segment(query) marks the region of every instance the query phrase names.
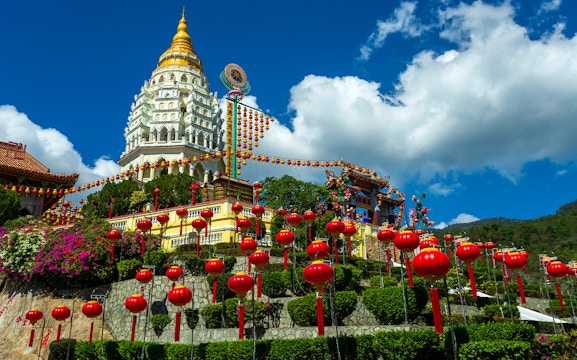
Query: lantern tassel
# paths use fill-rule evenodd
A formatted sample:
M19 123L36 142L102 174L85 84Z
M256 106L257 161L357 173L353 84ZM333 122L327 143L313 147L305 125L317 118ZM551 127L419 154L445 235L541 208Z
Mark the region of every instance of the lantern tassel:
M179 236L182 236L183 228L183 222L181 218L180 225L180 231Z
M324 319L322 295L318 292L317 291L316 302L317 324L318 332L318 336L324 336Z
M197 256L200 256L200 233L197 233L196 250Z
M34 327L33 329L32 327L30 334L29 342L28 346L31 347L33 346L35 331Z
M218 282L218 278L215 278L213 282L212 300L212 303L214 303L216 302L217 292Z
M239 327L239 332L238 334L239 340L243 340L244 338L244 311L245 313L244 305L240 304L238 306L239 313L238 317Z
M288 249L285 245L283 256L284 262L284 270L287 270L288 266Z
M111 246L111 258L110 263L114 263L115 253L115 249L114 249L115 247L113 243Z
M92 322L91 321L89 333L89 338L88 343L91 344L92 344L93 333L94 323Z
M176 312L175 323L175 329L174 338L175 342L179 342L180 338L181 317L181 312L179 311Z
M158 209L158 195L155 196L154 206L154 210L157 211Z
M259 272L257 275L257 298L261 298L262 296L262 274Z
M135 332L137 319L136 315L133 315L132 323L131 334L131 342L134 342L135 336Z
M508 285L508 278L504 263L503 265L502 263L502 275L503 279L504 287L507 287Z
M255 226L257 240L260 236L261 231L261 223L260 218L257 218L256 221Z
M430 295L432 308L435 331L438 334L443 334L443 326L442 319L438 289L433 287L429 289Z
M308 227L308 236L310 242L311 240L311 243L313 239L312 238L312 224L309 224Z
M563 299L562 293L558 282L556 282L555 285L557 294L560 302L561 310L563 310L565 309L565 305Z
M143 259L144 259L145 253L145 237L142 233L141 236L141 254Z
M467 262L468 272L471 288L472 294L473 299L477 299L477 295L475 279L474 271L471 262L469 262L468 264Z
M409 257L406 257L405 260L405 264L407 271L408 280L409 284L409 287L412 288L414 287L413 277L411 267L411 263Z
M522 303L522 304L526 304L526 299L521 276L517 274L516 278Z
M386 255L386 269L389 276L391 274L391 270L390 266L391 256L390 249L386 249L385 253Z
M60 343L61 329L61 324L58 324L57 331L56 344L59 344Z

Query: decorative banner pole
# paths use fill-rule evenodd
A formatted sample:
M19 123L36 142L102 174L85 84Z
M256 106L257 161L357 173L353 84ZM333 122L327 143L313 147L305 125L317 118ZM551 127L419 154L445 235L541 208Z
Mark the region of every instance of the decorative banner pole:
M311 210L308 210L303 213L303 217L305 221L307 224L307 229L309 241L311 242L313 241L312 232L312 224L317 218L317 216L315 212Z
M34 326L37 322L43 318L43 312L40 310L36 308L32 308L32 309L28 311L25 315L26 319L31 323L32 327L29 340L28 347L31 348L33 347L34 337L35 331Z
M86 316L91 319L95 318L101 315L103 311L103 307L102 306L98 301L92 300L84 304L82 308L82 313ZM95 322L91 321L90 326L88 343L90 344L92 343L94 323Z
M218 285L218 277L223 273L225 268L225 264L221 260L217 258L212 258L206 262L205 267L205 271L209 274L214 276L213 284L212 299L212 303L216 302L217 291Z
M239 299L238 306L238 314L239 332L238 336L240 340L244 339L244 312L245 308L243 302L243 301L246 296L248 291L252 290L254 287L254 279L250 276L243 272L239 272L235 275L228 279L228 286L231 291L235 292Z
M133 294L125 300L125 308L130 311L133 315L131 331L131 337L130 342L134 342L135 337L135 333L137 318L137 314L146 309L147 307L147 301L142 295L138 294Z
M347 245L348 255L350 259L352 256L352 249L351 236L355 235L357 231L356 226L352 223L353 222L349 220L345 222L345 227L343 231L343 233L347 238Z
M288 248L290 245L294 240L294 235L291 231L284 229L283 229L276 234L275 238L278 243L284 247L284 251L283 256L284 265L283 269L287 271L288 265Z
M450 269L450 258L444 253L435 248L425 248L413 258L413 265L416 273L428 281L435 281L443 278ZM436 287L432 286L430 289L430 293L435 330L437 334L443 334L443 326L439 295Z
M142 232L141 239L141 253L143 260L144 258L146 248L145 243L145 234L147 231L150 232L152 228L153 224L151 223L153 222L148 219L144 219L137 221L137 228Z
M345 224L341 221L335 218L333 220L327 223L325 227L326 231L330 234L333 241L333 253L335 257L335 264L339 264L338 255L338 238L345 228Z
M395 247L399 249L403 253L410 253L414 251L419 246L420 240L418 235L413 232L409 230L402 231L395 237L394 242ZM411 262L408 256L405 259L405 265L407 270L407 274L410 288L413 288L414 286L411 267Z
M515 270L520 270L524 268L527 264L527 258L519 252L514 251L506 255L504 261L505 265L510 269ZM520 295L522 304L526 304L526 299L521 276L517 273L516 277Z
M198 256L200 256L200 234L203 229L207 228L207 223L204 219L200 218L197 218L193 220L191 224L195 229L197 233L196 248L197 257Z
M64 321L70 317L71 313L69 308L65 306L61 305L59 305L52 310L51 314L54 319L60 322L58 324L57 331L56 344L60 344L61 326L61 321Z
M262 271L265 265L269 264L270 257L267 253L261 250L257 250L249 256L249 263L253 264L257 272L257 298L260 298L262 295Z
M192 291L183 285L173 287L168 294L168 300L174 305L178 307L184 306L191 301L193 296ZM175 330L174 339L177 343L180 339L181 315L181 311L179 309L176 313Z
M456 251L456 256L462 261L467 262L468 272L472 293L473 299L477 299L477 295L475 279L474 271L472 265L472 264L480 255L480 250L477 245L470 242L461 242Z
M316 308L317 320L318 336L324 336L324 316L322 296L326 283L330 281L334 275L334 270L330 265L326 264L321 260L316 260L303 269L303 276L307 282L311 283L316 290Z

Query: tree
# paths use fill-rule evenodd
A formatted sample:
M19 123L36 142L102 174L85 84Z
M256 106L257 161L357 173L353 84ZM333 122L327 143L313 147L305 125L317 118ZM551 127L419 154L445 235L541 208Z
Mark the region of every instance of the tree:
M326 203L326 200L329 196L329 192L325 187L309 182L305 182L295 179L289 175L285 175L279 179L274 177L267 177L262 183L262 192L258 198L267 206L274 209L283 208L289 211L293 211L302 215L305 211L318 209L319 204Z
M154 189L158 188L160 191L158 204L158 208L165 208L178 206L190 203L191 195L191 191L189 187L194 181L193 177L187 174L164 174L148 182L144 186L144 191L148 194L152 194ZM197 190L197 197L199 194Z
M83 208L83 213L87 216L94 216L104 218L108 217L111 203L111 199L115 199L112 202L112 216L124 215L130 212L131 199L132 193L139 190L137 182L130 180L124 180L119 183L108 183L104 185L101 191L88 195L86 203Z
M13 191L5 191L3 187L0 187L0 226L4 225L8 220L16 219L19 215L19 210L21 206L21 201L20 197L18 193Z

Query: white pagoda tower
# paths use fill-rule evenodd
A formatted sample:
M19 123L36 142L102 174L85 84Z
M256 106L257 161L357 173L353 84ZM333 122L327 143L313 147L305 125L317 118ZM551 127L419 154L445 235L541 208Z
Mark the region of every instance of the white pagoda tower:
M118 162L123 173L130 171L142 182L146 182L164 173L187 173L202 183L211 182L218 172L224 173L224 163L219 153L224 149L221 113L216 94L211 93L207 78L203 72L202 62L194 50L183 11L176 33L169 48L160 57L156 68L152 73L150 80L145 82L131 107L125 132L126 147ZM204 161L196 161L202 156Z

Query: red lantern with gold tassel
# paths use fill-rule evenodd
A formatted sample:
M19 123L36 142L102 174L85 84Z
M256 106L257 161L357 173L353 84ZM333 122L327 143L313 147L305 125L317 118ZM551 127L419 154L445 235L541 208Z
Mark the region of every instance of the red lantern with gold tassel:
M377 238L379 241L379 247L382 242L386 247L393 242L395 238L398 233L391 228L385 228L377 231ZM386 256L387 272L390 276L391 270L390 268L391 264L391 258L390 249L386 248L385 254ZM396 259L396 255L394 253L395 257Z
M188 211L186 208L182 207L176 210L177 217L178 216L180 219L180 229L179 236L182 236L183 224L184 219L188 217Z
M208 238L208 236L209 228L211 224L211 220L213 216L214 215L212 210L210 209L203 209L200 214L201 217L206 221L207 225L206 229L205 230L205 237Z
M314 240L307 248L307 253L312 260L322 260L329 257L330 255L330 246L325 242L321 240Z
M435 281L443 278L450 269L450 258L444 253L435 248L426 248L421 250L421 252L414 257L413 264L415 271L418 275L429 281ZM443 334L443 326L438 289L434 287L430 287L430 293L435 330L437 334Z
M568 266L560 261L555 260L550 262L547 266L546 270L548 275L556 279L564 278L567 274ZM558 281L556 281L555 284L556 289L559 299L562 311L565 308L561 290Z
M333 253L335 257L335 263L337 264L339 263L338 256L338 238L345 228L345 224L341 221L336 218L331 221L327 223L325 227L326 231L330 234L333 241Z
M109 262L113 263L114 261L115 254L114 253L115 244L122 239L122 234L119 230L115 229L111 229L106 235L107 239L110 241L111 245L111 261Z
M282 246L284 247L283 259L284 263L284 269L285 271L288 267L288 248L295 238L293 233L289 230L283 229L276 234L275 238L278 243Z
M257 204L252 207L251 212L255 215L256 219L255 227L257 239L261 236L261 219L265 211L265 208L261 205Z
M238 312L239 332L238 336L241 341L244 337L244 306L243 301L246 296L248 292L254 288L254 279L250 276L243 272L239 272L230 278L229 279L227 284L230 290L234 292L239 299L238 306Z
M235 221L235 232L238 232L238 227L237 223L238 215L242 212L244 208L243 207L240 203L237 202L231 206L231 209L235 215L234 219Z
M459 259L467 264L469 277L472 293L473 299L477 299L477 295L475 279L474 272L472 264L480 255L480 249L474 244L470 242L462 242L456 250L456 255Z
M185 286L180 285L174 287L169 291L168 296L168 300L175 306L179 308L184 306L191 301L193 296L192 291ZM178 309L176 313L175 322L175 328L174 339L177 343L180 339L181 315L180 309Z
M255 239L251 237L244 237L242 241L241 241L239 245L241 249L241 254L243 255L248 252L249 254L256 250L258 246L258 245ZM250 261L248 261L247 270L250 274L251 269L251 265Z
M154 199L154 211L157 211L158 209L159 193L160 195L161 190L157 188L156 187L153 191Z
M356 234L357 230L355 226L352 222L353 221L349 221L345 222L345 227L343 231L343 233L347 238L347 245L348 253L349 257L352 257L352 249L351 236L352 236Z
M270 259L269 255L265 252L261 250L255 250L249 257L249 262L256 268L257 274L257 298L260 298L262 295L262 271L264 266L268 264Z
M43 318L43 312L40 310L36 308L32 308L32 309L28 311L25 315L26 318L31 324L33 326L39 321ZM34 327L31 330L28 346L31 348L33 346L35 330Z
M527 264L527 258L519 252L515 251L508 253L505 257L504 262L507 267L512 270L519 270L524 268ZM526 299L522 281L521 276L517 273L516 277L522 304L526 304Z
M143 220L138 220L136 225L139 230L144 234L148 231L151 231L153 223L148 219L141 219ZM145 251L145 236L141 234L141 254L144 259Z
M131 331L131 342L134 342L137 317L137 314L141 312L147 308L147 302L145 298L140 294L133 294L125 300L125 308L133 314L132 324Z
M86 316L91 319L93 319L101 315L103 311L103 307L102 306L98 301L92 300L91 300L82 306L82 313ZM89 338L88 343L90 344L92 343L94 323L91 321L89 333Z
M59 322L58 325L57 329L56 344L60 343L61 328L61 324L60 322L64 321L70 317L71 313L69 308L65 306L61 305L59 305L52 310L51 314L54 319Z
M307 224L307 229L309 241L313 242L312 233L312 223L316 220L317 216L315 212L311 210L308 210L303 213L303 217L305 221Z
M203 229L207 228L207 223L204 219L200 218L195 218L191 223L191 224L195 229L197 233L196 248L197 257L198 256L200 256L200 234Z
M209 259L205 265L205 271L209 274L215 276L213 283L212 303L216 303L216 299L218 284L218 276L223 273L225 268L225 264L221 260L217 258Z
M141 294L144 295L144 285L148 283L153 280L154 276L154 275L150 269L145 268L140 270L136 273L135 278L141 285Z
M334 275L334 270L330 265L326 264L321 260L316 260L303 269L303 276L307 282L311 283L316 290L316 306L317 322L318 336L324 336L324 316L322 294L324 292L324 288L327 282L331 281Z
M395 247L399 249L403 253L409 253L414 251L419 245L420 240L418 235L413 232L409 230L402 231L395 237L394 242ZM412 289L414 285L412 274L410 257L409 259L408 255L405 259L405 262L409 284Z

